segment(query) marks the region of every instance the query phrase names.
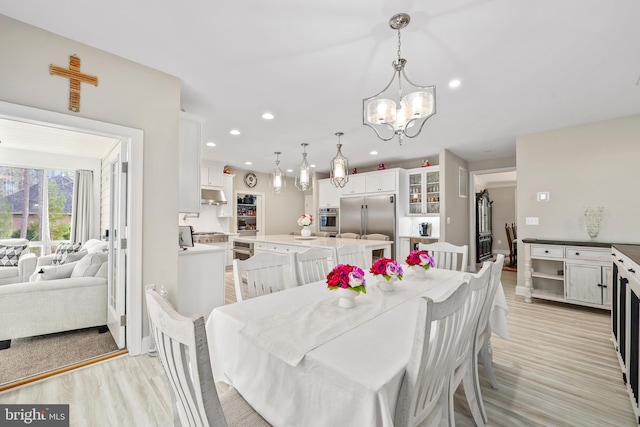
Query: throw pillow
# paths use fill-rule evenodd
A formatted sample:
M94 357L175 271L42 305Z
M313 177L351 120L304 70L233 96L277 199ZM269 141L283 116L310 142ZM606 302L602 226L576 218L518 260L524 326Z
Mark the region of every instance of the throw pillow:
M104 252L95 252L87 255L77 262L70 277L94 277L102 265L103 263L107 262L108 257L108 253Z
M43 266L39 272L35 280L38 281L51 280L62 279L71 277L71 274L76 266L77 262L70 262L62 265L48 266Z
M14 267L18 265L19 258L22 254L27 249L28 245L20 245L14 246L10 245L0 246L0 266Z
M57 246L56 251L52 260L52 264L56 265L65 263L70 253L74 253L78 252L82 245L79 243L63 243Z

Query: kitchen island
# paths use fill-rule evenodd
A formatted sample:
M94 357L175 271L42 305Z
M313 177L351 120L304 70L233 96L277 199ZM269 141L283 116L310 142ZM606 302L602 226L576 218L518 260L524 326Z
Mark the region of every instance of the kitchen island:
M356 245L364 248L368 262L367 269L372 264L373 250L383 250L384 257L391 257L391 253L392 241L351 239L322 237L307 237L292 235L267 235L265 236L239 236L234 239L235 242L240 242L252 245L254 253L259 252L276 252L283 253L302 252L314 247L319 247L335 249L343 246Z

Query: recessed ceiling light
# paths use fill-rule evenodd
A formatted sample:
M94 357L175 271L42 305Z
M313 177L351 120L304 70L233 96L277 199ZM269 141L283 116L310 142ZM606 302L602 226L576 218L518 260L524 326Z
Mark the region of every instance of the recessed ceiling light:
M314 168L317 166L314 164L310 164L310 167Z
M240 135L240 131L236 129L232 129L229 133L235 136Z
M211 142L207 142L206 145L210 147L214 147L217 145L214 142L210 141Z
M457 79L454 79L449 82L449 87L452 88L457 88L461 86L461 80Z
M266 112L262 115L262 118L266 120L270 120L274 119L274 115L272 113Z
M252 165L252 162L251 161L247 161L246 163L245 161L245 165Z
M370 154L371 155L377 155L378 153L378 152L374 150L375 151L371 151Z
M287 169L288 174L289 173L292 173L293 171L293 169Z

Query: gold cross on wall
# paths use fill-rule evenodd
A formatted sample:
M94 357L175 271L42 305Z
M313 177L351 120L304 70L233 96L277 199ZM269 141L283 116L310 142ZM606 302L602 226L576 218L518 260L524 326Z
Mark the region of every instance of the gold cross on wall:
M59 76L70 79L69 111L79 112L80 106L80 91L82 82L91 84L97 87L98 83L98 77L80 73L80 58L73 54L70 58L70 65L68 70L51 64L50 67L50 74Z

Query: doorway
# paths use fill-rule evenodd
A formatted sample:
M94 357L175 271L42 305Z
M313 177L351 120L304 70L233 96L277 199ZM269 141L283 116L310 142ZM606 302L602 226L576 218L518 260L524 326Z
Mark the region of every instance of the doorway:
M126 193L127 202L122 213L125 219L126 227L126 252L129 262L125 263L123 271L126 282L132 284L141 283L142 273L142 196L142 190L143 134L141 130L64 114L8 103L0 101L0 118L25 123L48 127L55 130L65 130L80 133L118 139L127 143L128 177L126 188ZM127 286L123 295L124 309L127 314L125 322L126 327L125 334L127 346L131 355L142 354L142 286ZM133 193L139 197L132 197Z

